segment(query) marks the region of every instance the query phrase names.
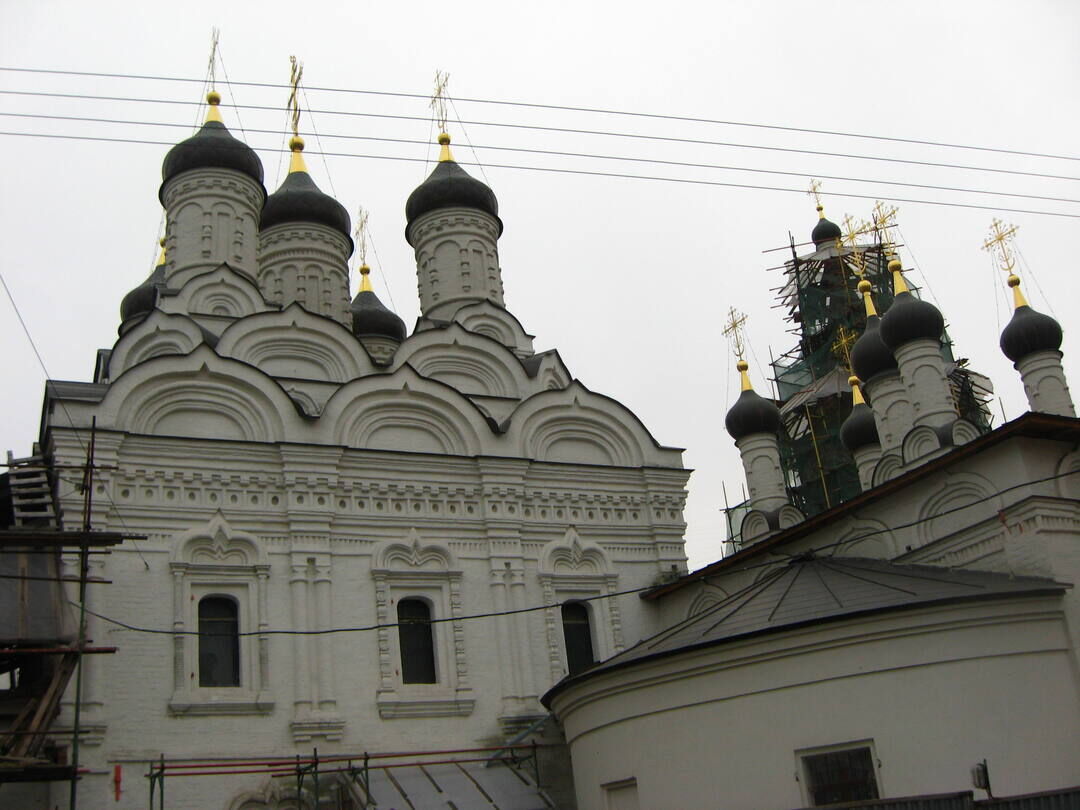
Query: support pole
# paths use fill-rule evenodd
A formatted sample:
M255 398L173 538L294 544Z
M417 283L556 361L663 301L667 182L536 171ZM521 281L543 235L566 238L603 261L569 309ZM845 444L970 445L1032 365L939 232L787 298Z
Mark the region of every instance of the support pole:
M79 615L74 713L73 722L72 753L72 774L69 793L69 810L76 810L79 760L79 744L83 665L83 649L86 643L86 588L89 570L89 551L87 533L91 531L94 459L96 432L96 415L92 419L90 437L83 483L84 504L83 513L83 535L80 552L79 597Z

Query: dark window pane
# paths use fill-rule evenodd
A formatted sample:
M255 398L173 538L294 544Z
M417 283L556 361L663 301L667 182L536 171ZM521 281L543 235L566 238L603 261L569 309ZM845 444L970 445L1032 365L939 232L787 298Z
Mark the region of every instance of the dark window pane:
M436 683L435 661L430 609L427 603L418 599L403 599L398 604L399 641L401 654L402 678L403 683Z
M568 602L562 605L562 619L569 674L574 675L595 663L589 616L586 605L578 602Z
M812 804L816 806L840 802L879 799L870 748L864 747L804 756L803 760Z
M199 685L203 687L238 687L240 682L239 629L237 602L225 597L206 597L200 600L198 609L199 617L198 655L199 663Z

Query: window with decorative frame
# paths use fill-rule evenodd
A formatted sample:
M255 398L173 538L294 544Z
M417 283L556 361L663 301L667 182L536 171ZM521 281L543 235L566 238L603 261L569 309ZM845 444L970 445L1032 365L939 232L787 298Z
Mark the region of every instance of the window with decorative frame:
M548 543L540 553L539 574L545 604L553 606L545 611L551 683L555 683L567 674L575 672L586 658L583 630L587 627L593 662L607 658L623 650L621 618L617 599L594 599L618 592L618 575L612 571L606 552L596 543L582 540L572 526L562 539ZM569 637L564 609L565 604L575 604L580 607L571 609L572 619ZM588 625L581 626L583 608Z
M173 637L173 692L167 708L174 715L263 714L271 712L275 706L269 695L269 636L258 634L268 629L267 589L270 568L255 538L236 533L220 515L206 526L183 534L175 540L170 568L173 580L173 628L181 632Z
M374 579L379 652L379 685L375 696L381 718L452 716L471 715L475 705L467 664L461 593L462 573L451 550L442 543L422 543L416 531L410 530L403 542L386 543L374 553L372 575Z

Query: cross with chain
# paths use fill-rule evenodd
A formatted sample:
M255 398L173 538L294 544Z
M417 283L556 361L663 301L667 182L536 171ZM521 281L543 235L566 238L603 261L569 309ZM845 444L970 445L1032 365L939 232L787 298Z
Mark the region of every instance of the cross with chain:
M811 179L811 180L807 194L814 199L817 206L821 206L821 197L820 190L822 186L821 182L816 179Z
M729 339L733 346L736 357L740 360L744 359L745 346L744 339L744 326L747 320L747 316L733 307L729 308L728 321L723 330L723 334Z
M298 93L303 71L303 63L298 61L295 56L290 56L291 69L290 72L290 79L291 91L288 104L290 110L292 131L294 136L298 136L300 112Z
M1018 226L1013 225L1007 226L1000 220L996 218L992 220L990 235L981 248L992 253L995 249L999 252L998 259L1001 271L1011 274L1015 265L1015 261L1009 245L1018 230Z
M357 210L356 225L354 231L354 237L357 247L357 252L361 265L366 264L367 235L369 212L361 206Z
M858 337L857 333L841 325L837 330L837 336L831 347L833 354L839 359L843 359L846 366L850 368L850 349L856 341Z
M437 70L435 77L435 86L429 106L433 109L436 121L440 133L446 132L447 120L446 91L450 73Z

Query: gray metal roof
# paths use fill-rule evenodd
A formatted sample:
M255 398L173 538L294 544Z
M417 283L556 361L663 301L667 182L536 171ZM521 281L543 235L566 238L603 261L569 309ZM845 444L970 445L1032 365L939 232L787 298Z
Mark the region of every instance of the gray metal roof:
M642 660L755 635L870 613L958 601L1063 592L1068 585L1037 577L1014 577L1003 573L896 564L885 560L805 554L769 571L756 582L707 609L611 658L572 679L564 679L545 696L545 700L571 680L582 680L595 674Z
M494 810L550 810L555 805L536 785L526 768L516 768L496 763L490 768L478 762L444 763L371 768L368 800L380 809L397 810L439 808L490 808Z

